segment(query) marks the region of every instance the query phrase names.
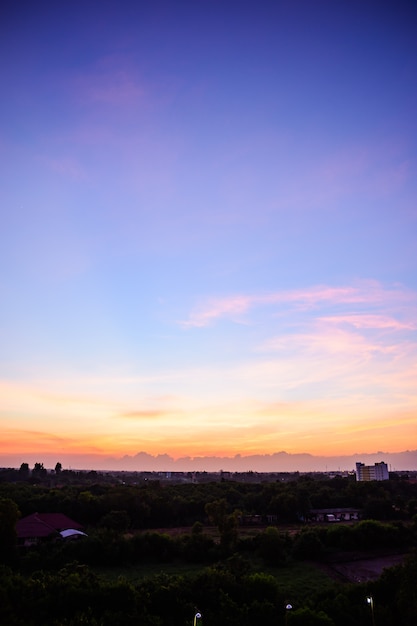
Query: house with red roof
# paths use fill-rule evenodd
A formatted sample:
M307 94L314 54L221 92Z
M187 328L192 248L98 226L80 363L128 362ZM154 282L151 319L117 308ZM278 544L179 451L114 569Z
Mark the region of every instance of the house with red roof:
M17 521L16 526L18 545L28 546L35 545L41 541L46 540L63 538L71 535L78 536L85 533L80 532L82 525L63 514L59 513L34 513ZM70 533L66 532L62 534L63 531L69 531L70 529L75 533Z

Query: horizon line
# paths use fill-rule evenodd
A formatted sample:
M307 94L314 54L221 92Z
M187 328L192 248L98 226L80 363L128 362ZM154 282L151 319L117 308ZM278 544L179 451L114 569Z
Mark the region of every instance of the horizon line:
M272 453L244 455L237 453L233 456L184 456L175 458L167 453L153 455L144 451L117 457L103 454L64 453L60 454L50 453L0 454L0 462L3 468L18 468L25 462L30 466L41 462L46 469L53 469L58 461L66 469L77 469L77 471L95 471L182 472L205 471L210 473L227 472L236 472L241 473L250 471L260 473L299 472L319 472L354 471L354 465L356 461L372 464L383 461L388 465L390 471L417 471L417 449L397 452L380 451L355 453L329 456L312 454L307 452L293 453L282 451Z

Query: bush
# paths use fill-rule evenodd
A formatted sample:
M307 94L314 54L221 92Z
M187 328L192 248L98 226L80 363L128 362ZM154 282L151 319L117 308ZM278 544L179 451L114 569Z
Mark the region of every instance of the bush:
M293 548L293 556L298 559L303 560L317 560L321 558L324 551L324 547L317 533L313 530L308 530L300 533L295 540Z
M292 626L335 626L334 622L327 614L322 611L317 612L312 610L308 608L302 608L289 612L288 619L288 624Z
M279 565L284 563L287 557L285 540L276 527L269 527L259 536L259 554L268 565Z

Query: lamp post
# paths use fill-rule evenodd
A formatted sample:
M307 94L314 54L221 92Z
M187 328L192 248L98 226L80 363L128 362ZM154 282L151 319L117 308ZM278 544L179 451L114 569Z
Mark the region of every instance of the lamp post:
M370 608L372 622L372 626L375 626L374 606L374 601L372 596L367 596L366 599L366 601Z
M286 609L285 616L285 625L287 626L288 622L288 617L289 611L293 608L291 604L287 603L285 609Z
M199 622L199 621L202 617L202 614L200 612L196 612L194 616L193 625L194 626L198 626Z

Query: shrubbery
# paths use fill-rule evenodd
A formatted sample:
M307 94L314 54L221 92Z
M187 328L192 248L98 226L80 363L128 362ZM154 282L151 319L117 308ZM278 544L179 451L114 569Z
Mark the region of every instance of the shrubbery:
M413 556L402 566L388 570L372 585L330 585L317 594L283 582L291 566L304 567L300 561L320 561L340 552L394 549L406 551L417 544L417 523L409 517L415 515L416 485L400 483L383 485L361 484L346 480L316 482L306 478L292 483L244 484L209 484L117 486L108 484L70 485L59 490L22 483L10 484L0 483L1 513L0 542L11 569L0 570L0 623L9 626L126 626L183 626L191 621L196 605L204 612L204 626L258 626L262 623L319 625L364 626L369 624L369 610L364 601L367 592L375 597L376 624L414 626L417 622L417 603L415 588L417 557ZM88 537L73 541L50 542L21 552L16 560L14 524L19 510L24 515L37 511L62 512L87 525ZM92 568L108 567L127 568L150 564L163 568L168 562L187 570L188 563L201 565L198 575L149 577L133 585L122 578L111 583L95 575ZM370 519L353 524L301 524L300 520L312 505L337 503L341 506L361 506L382 516L380 520ZM271 515L278 524L242 537L238 520L245 516ZM193 524L192 531L175 536L154 529ZM216 525L217 533L207 533L208 518ZM296 522L289 533L280 523ZM294 608L287 612L288 593Z
M37 571L26 577L7 568L0 569L0 623L9 626L131 626L183 626L191 621L197 606L203 613L204 624L220 626L258 626L263 623L314 626L367 626L370 622L369 608L364 599L369 592L374 598L376 623L387 626L395 623L404 626L414 626L417 622L417 597L415 591L415 582L417 574L417 555L411 555L404 565L387 570L380 580L368 585L328 585L324 590L307 593L303 588L291 588L292 610L287 609L289 586L283 584L279 577L259 572L246 572L232 563L207 568L192 576L169 576L164 574L132 584L122 579L110 583L96 575L87 567L74 562L54 572Z

